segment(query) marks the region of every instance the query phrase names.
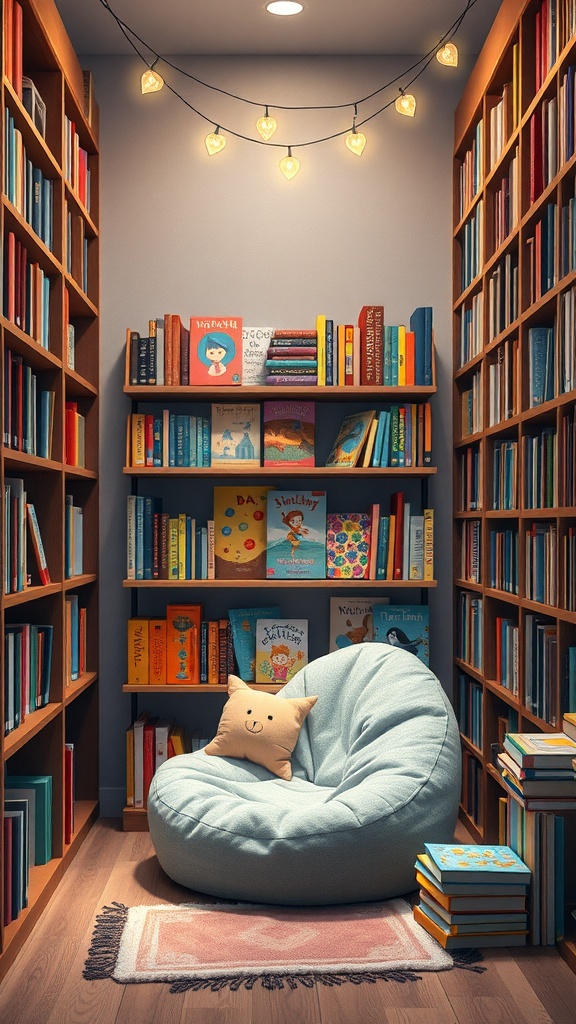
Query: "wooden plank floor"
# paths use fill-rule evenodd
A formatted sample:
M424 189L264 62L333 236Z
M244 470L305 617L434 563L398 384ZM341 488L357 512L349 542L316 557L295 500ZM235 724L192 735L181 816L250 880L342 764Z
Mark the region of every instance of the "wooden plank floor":
M531 947L485 951L485 972L480 975L459 969L427 975L412 983L385 982L269 992L256 985L252 991L170 994L168 984L119 985L111 980L88 982L81 976L95 920L102 907L114 901L133 905L188 902L197 897L170 881L158 866L148 833L123 833L120 821L98 820L54 895L41 920L0 985L0 1021L4 1024L417 1024L569 1024L576 1021L576 977L554 949Z

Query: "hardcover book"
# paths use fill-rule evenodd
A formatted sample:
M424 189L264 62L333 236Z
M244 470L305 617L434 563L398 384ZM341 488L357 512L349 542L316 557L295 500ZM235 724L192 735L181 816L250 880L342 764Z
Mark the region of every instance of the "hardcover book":
M307 664L308 620L302 619L265 618L256 620L256 649L255 682L262 684L275 684L284 685L302 668Z
M425 665L429 666L429 609L427 605L391 605L381 604L374 607L374 638L376 642L387 643L416 655Z
M572 769L572 760L576 755L576 742L563 733L514 733L510 732L505 735L504 746L512 758L522 767L533 767L561 768Z
M352 467L356 466L363 446L365 442L370 425L376 414L375 410L347 414L341 425L337 436L326 462L326 466Z
M281 616L280 607L275 605L228 610L235 656L240 677L247 682L254 681L255 677L256 627L257 620Z
M424 847L429 859L428 864L434 875L442 882L466 881L471 882L492 882L496 885L501 882L525 882L528 886L531 876L530 869L509 846L464 844L460 845L424 842Z
M191 316L190 321L190 331L189 372L191 385L207 385L211 387L219 385L238 385L242 383L242 317L199 317Z
M273 487L255 485L215 486L214 491L214 547L215 579L266 579L266 545L267 541L266 522L267 494Z
M235 466L260 465L260 404L227 404L213 403L211 407L211 465L218 464Z
M374 641L373 617L375 605L389 602L388 598L368 598L330 597L329 652L335 651L351 645Z
M277 401L265 401L263 407L263 466L315 466L315 404L311 402L293 400L279 400Z
M269 346L274 332L274 328L242 327L242 385L253 385L258 386L266 384L267 369L265 365Z
M326 575L326 491L280 491L272 490L267 495L267 528L266 577L276 579L324 579Z
M326 578L359 579L368 579L371 521L370 514L352 512L348 513L331 513L327 514L326 533Z
M166 682L170 685L198 685L200 681L200 634L202 615L202 606L198 604L168 605L166 609Z

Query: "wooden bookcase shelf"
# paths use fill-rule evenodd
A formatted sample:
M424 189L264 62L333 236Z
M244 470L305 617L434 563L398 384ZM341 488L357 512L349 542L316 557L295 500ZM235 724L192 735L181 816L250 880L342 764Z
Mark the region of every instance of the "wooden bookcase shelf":
M2 698L0 804L4 813L5 778L17 775L49 775L52 779L52 855L47 864L30 866L28 902L12 920L7 920L4 885L0 893L0 974L1 978L26 939L98 814L98 530L99 249L98 108L92 100L90 119L85 114L85 79L53 0L20 0L3 4L2 98L3 180L0 220L5 275L0 324L2 419L0 478L3 511L0 527L2 578L0 608ZM14 673L5 632L18 624L46 625L52 628L52 653L48 704L29 711L24 696L24 719L5 733L8 706L7 689ZM51 581L42 585L28 538L26 572L18 582L5 580L6 554L15 548L16 509L11 503L8 517L5 481L22 480L28 501L35 505ZM74 597L86 611L85 671L71 682L67 664L67 606ZM84 512L83 574L66 578L66 495ZM66 402L76 402L86 424L86 468L66 464ZM29 276L43 274L44 284L36 283L35 308L43 312L33 321L30 300L18 292L23 266L16 272L17 253L26 250ZM38 441L41 423L51 420L40 404L41 392L53 393L51 445L34 450L30 427L34 402ZM68 263L67 236L71 223L79 226L87 241L79 261L88 271L82 279ZM65 744L74 745L74 810L71 830L66 825ZM28 113L22 89L22 74L33 82L45 106L45 128ZM18 171L6 175L11 153L24 151L29 170L26 188L18 179ZM85 160L90 175L89 194L83 202L76 176L83 189L84 173L73 169ZM4 865L7 854L4 826L0 832L0 864ZM24 566L21 542L13 564ZM38 205L20 198L24 196L41 197ZM75 151L78 163L66 158ZM68 132L73 124L76 142Z
M568 107L575 95L571 68L576 62L576 12L573 4L557 4L556 46L541 24L542 0L504 0L455 114L453 234L454 582L455 635L454 690L461 725L468 786L464 785L460 818L478 843L504 842L502 809L506 794L494 757L505 731L561 732L563 713L569 709L567 651L576 646L576 585L574 540L576 525L574 422L576 401L576 330L568 312L576 283L571 201L576 195L576 152ZM532 641L538 626L547 646L539 664ZM471 742L467 702L474 705L472 728L482 736L479 744ZM566 812L566 832L574 830L576 819ZM567 878L568 906L575 901Z
M203 508L197 515L211 518L213 485L260 481L293 490L297 481L306 488L318 487L334 496L331 509L367 510L370 503L378 500L385 515L390 494L406 486L422 511L427 505L427 481L437 472L435 466L386 468L360 467L349 469L319 465L312 467L222 467L195 468L137 467L126 465L123 473L132 479L132 492L168 496L168 504L178 501L180 507ZM132 591L132 615L164 614L164 606L172 600L197 601L211 610L207 618L227 615L227 608L272 603L281 603L283 614L313 619L316 626L309 637L311 659L328 652L328 597L339 594L348 598L389 595L391 603L426 603L429 590L436 586L436 580L390 581L328 579L284 580L250 579L139 580L125 579L122 585ZM124 386L124 392L131 400L131 412L152 412L158 407L188 403L188 411L209 413L211 402L239 403L306 399L318 404L316 428L316 458L321 464L323 450L335 435L343 417L351 408L378 409L391 403L426 402L436 394L436 386L420 387L329 386L325 387L272 387L243 386L208 388L204 387ZM137 686L124 684L123 692L132 694L132 715L135 720L143 700L161 700L163 695L182 699L182 714L190 715L191 703L201 694L224 700L227 688L220 686ZM147 829L146 809L125 807L123 822L125 830ZM276 692L278 686L259 686L255 688Z

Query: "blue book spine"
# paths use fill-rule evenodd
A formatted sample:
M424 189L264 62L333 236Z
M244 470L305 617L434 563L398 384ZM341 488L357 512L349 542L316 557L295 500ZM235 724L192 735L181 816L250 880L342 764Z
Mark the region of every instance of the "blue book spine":
M153 423L153 467L162 467L162 416L155 416Z
M208 417L202 417L202 460L201 465L204 467L210 467L211 463L211 449L210 426L210 421Z
M144 496L136 496L136 549L135 576L136 580L140 580L144 579Z
M169 419L169 467L176 467L176 414L170 412Z
M389 528L389 516L381 516L379 522L377 557L376 575L376 579L386 579L386 574L388 550Z
M378 413L378 422L374 444L372 459L372 467L379 467L382 454L382 449L386 422L389 414L387 410L383 409Z

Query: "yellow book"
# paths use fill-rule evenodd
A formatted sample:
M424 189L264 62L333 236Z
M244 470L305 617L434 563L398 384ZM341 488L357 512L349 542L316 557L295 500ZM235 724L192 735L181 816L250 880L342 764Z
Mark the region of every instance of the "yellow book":
M209 620L208 625L208 685L219 685L219 630L218 621L214 620Z
M326 383L326 317L323 315L318 315L316 319L317 343L317 382L318 386L324 386Z
M406 386L406 330L405 325L398 325L398 386Z
M185 736L184 726L180 725L174 725L170 731L169 740L169 745L171 744L174 755L179 755L188 752L188 749Z
M151 685L162 685L166 684L166 619L162 618L151 618L149 622L149 681Z
M149 619L144 617L129 618L127 625L127 649L128 685L148 685L149 681Z
M126 800L127 806L134 807L134 731L132 723L126 730Z
M377 427L378 425L378 417L375 416L370 425L369 429L362 454L362 459L361 463L363 467L369 467L371 463Z
M428 507L424 512L424 580L429 581L434 579L434 510Z
M132 431L131 466L145 466L145 414L136 413L132 415Z
M178 557L179 551L179 523L178 518L170 518L168 529L168 579L179 579Z

